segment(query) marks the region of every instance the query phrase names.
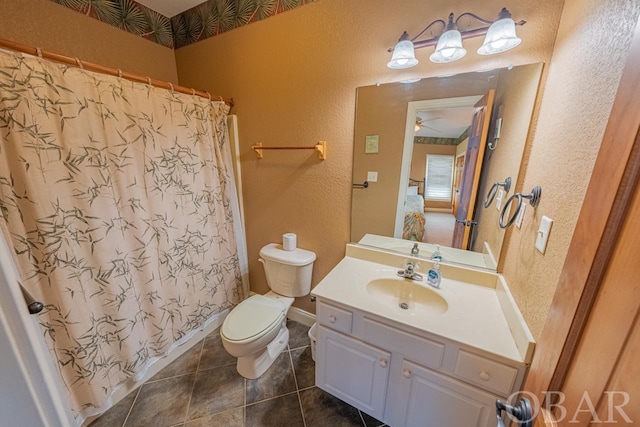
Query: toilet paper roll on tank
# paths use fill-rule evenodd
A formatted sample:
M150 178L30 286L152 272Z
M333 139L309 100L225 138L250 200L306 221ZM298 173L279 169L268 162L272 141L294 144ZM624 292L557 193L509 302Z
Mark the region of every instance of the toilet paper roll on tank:
M283 249L286 251L292 251L296 249L297 245L297 235L294 233L286 233L284 234L283 235Z

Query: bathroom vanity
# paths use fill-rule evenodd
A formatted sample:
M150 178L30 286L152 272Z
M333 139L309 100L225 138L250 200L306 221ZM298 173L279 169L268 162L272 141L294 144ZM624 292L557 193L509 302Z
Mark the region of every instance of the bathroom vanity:
M470 426L487 427L496 425L495 399L505 400L520 388L533 355L534 341L501 276L495 273L442 264L442 283L439 289L431 288L424 281L415 281L398 277L397 272L409 261L417 262L419 270L426 272L432 265L430 261L415 259L381 250L349 244L345 257L311 292L317 299L317 324L316 386L392 426Z

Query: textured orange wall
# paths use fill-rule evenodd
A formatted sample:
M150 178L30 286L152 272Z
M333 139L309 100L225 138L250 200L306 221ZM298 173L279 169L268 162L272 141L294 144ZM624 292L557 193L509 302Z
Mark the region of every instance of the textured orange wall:
M540 336L556 287L601 142L640 10L640 3L614 0L566 0L552 60L548 72L533 142L525 154L526 167L522 169L516 190L528 192L536 185L542 186L542 195L539 206L535 209L526 208L522 230L512 228L508 231L500 265L517 302L534 336ZM537 230L543 215L554 220L546 252L542 255L534 247Z
M262 294L267 288L262 268L257 261L259 248L270 242L279 242L284 232L297 232L300 246L316 252L318 257L314 271L313 286L344 256L344 248L349 239L351 180L356 87L419 76L423 77L528 63L549 61L563 2L558 0L512 1L508 5L516 19L525 19L529 22L518 31L524 42L517 49L505 54L483 57L474 53L483 40L473 39L465 42L469 54L460 61L447 65L435 65L428 60L430 49L418 50L420 65L405 71L390 70L385 66L390 57L386 50L394 44L404 29L415 35L432 19L445 19L450 12L458 14L468 10L488 18L495 17L505 2L464 0L453 3L449 0L364 1L321 0L274 17L177 50L176 55L180 83L235 97L237 104L233 111L238 116L243 174L250 275L253 290ZM258 161L249 146L259 141L267 145L309 145L318 140L328 140L328 159L321 162L307 151L267 152L264 159ZM297 306L313 312L315 308L306 297L295 302Z
M166 81L177 82L177 74L173 50L121 30L47 0L0 0L0 38L22 43L45 50L70 56L80 59Z

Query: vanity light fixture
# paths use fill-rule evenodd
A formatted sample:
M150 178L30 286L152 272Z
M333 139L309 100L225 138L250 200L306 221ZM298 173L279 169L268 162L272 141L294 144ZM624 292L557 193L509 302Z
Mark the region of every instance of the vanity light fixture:
M408 33L404 31L395 47L387 52L393 52L391 61L387 63L388 68L399 69L409 68L418 64L413 50L429 46L436 46L435 50L430 56L431 61L437 63L446 63L456 61L466 55L466 50L462 45L463 39L485 36L484 44L477 50L478 54L485 55L500 53L515 47L520 44L521 40L516 34L515 25L524 25L527 21L514 22L510 13L506 8L502 8L496 21L487 20L469 12L463 13L454 20L454 14L450 13L447 24L442 20L435 20L428 25L415 37L410 39ZM488 26L459 30L459 21L465 17L470 17ZM436 24L442 27L442 32L428 39L415 41Z

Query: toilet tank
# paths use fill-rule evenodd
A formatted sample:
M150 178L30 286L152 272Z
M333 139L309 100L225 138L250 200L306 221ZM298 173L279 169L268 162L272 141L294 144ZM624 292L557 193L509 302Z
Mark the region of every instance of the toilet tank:
M298 297L306 295L310 293L313 264L317 255L313 252L298 248L292 251L285 251L280 244L272 243L263 247L260 251L260 257L259 261L263 264L268 284L273 291L281 295L291 297Z

